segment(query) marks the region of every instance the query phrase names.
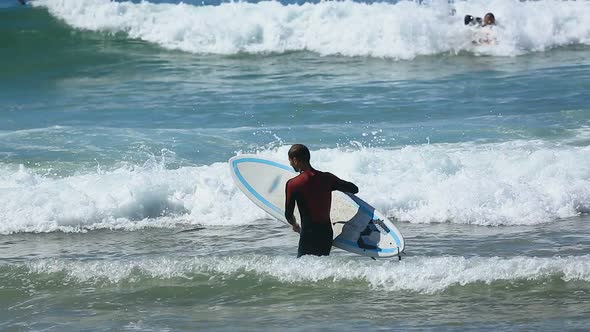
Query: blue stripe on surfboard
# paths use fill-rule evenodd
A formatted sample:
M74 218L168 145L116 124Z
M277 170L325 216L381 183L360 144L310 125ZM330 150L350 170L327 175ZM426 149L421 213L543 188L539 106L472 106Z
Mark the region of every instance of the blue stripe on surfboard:
M243 158L237 159L233 161L234 165L237 165L238 163L247 162L251 162L265 164L277 167L288 171L292 173L294 173L292 168L289 166L276 162L269 160L262 159L250 157L246 158Z
M268 160L249 157L247 158L238 159L233 161L233 167L234 171L241 183L245 186L248 191L264 204L272 209L279 214L284 215L284 211L266 199L255 190L244 178L239 171L238 164L244 162L248 162L259 163L277 167L294 173L290 167L283 164ZM378 220L379 218L375 214L376 209L367 207L364 202L358 202L351 197L351 198L356 205L367 214L372 215L372 220ZM381 252L395 252L399 249L382 249L378 248L376 249L364 249L368 251ZM391 235L399 247L401 243L396 233L390 230L389 234ZM355 247L360 248L355 242L346 240L338 240L338 241Z

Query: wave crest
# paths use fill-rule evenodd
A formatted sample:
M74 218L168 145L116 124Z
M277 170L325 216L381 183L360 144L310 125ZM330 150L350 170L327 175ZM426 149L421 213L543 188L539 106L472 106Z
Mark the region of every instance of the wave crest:
M447 3L435 2L429 5L420 5L415 2L401 1L397 3L374 3L368 4L350 1L331 1L285 5L275 1L223 3L218 6L197 6L186 4L163 4L120 2L105 0L35 0L32 5L47 8L50 13L74 28L115 33L124 32L130 37L154 43L166 48L200 54L279 53L294 51L310 51L325 55L364 56L410 59L420 55L455 54L462 52L508 56L539 51L571 44L590 44L590 2L535 1L529 2L507 0L458 2L455 6L456 15L449 15L451 8ZM495 13L499 24L492 33L499 44L494 46L479 46L472 43L482 33L463 25L463 15L470 14L481 16L490 10Z
M549 222L590 212L590 148L557 146L539 142L513 142L487 145L455 144L412 146L396 150L361 148L357 150L327 149L312 152L314 167L336 173L339 177L355 182L361 190L358 195L391 217L415 223L431 223L446 222L481 225L531 225ZM234 185L226 163L168 169L162 164L148 162L142 166L127 166L107 171L102 170L57 178L39 174L22 166L17 169L0 166L0 234L19 232L78 231L99 228L132 229L148 226L171 227L178 223L209 225L232 225L249 224L268 216L248 200ZM277 160L285 160L288 145L277 149L259 151L260 155Z

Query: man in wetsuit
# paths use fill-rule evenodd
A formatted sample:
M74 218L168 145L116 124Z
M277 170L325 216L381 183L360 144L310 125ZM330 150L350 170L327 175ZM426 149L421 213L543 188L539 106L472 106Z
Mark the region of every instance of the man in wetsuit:
M310 153L307 147L301 144L295 144L290 148L288 155L291 166L300 174L287 182L286 187L285 217L295 232L300 233L300 237L297 257L308 254L321 256L330 254L333 237L333 231L330 216L332 191L337 190L354 194L358 193L358 187L352 183L344 181L330 173L318 171L312 168L310 164ZM301 218L301 226L297 223L294 213L295 203L297 203Z

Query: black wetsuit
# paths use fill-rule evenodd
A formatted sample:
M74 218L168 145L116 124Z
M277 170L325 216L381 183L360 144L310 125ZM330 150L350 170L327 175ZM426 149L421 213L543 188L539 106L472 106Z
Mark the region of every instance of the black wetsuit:
M330 173L322 172L312 169L308 169L296 177L288 181L286 185L286 198L285 215L288 221L293 214L296 202L301 216L301 231L298 252L298 257L308 254L316 255L320 256L325 255L329 255L332 244L333 232L330 217L332 191L337 190L345 192L355 193L359 192L357 186L352 183L342 180Z

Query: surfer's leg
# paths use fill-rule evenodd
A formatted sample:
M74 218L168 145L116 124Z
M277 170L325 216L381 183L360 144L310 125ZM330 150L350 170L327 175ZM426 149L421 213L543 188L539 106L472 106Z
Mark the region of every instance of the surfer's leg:
M330 254L332 243L333 232L331 226L327 225L331 227L307 227L307 230L302 230L299 241L298 256L299 257L306 255L326 256Z
M316 245L317 249L316 254L319 256L326 256L330 255L331 250L333 241L333 232L331 226L330 228L325 230L321 233L319 237L316 241Z
M300 235L297 258L302 257L300 256L306 255L313 254L313 242L312 235L314 235L310 232L305 233L302 231Z

